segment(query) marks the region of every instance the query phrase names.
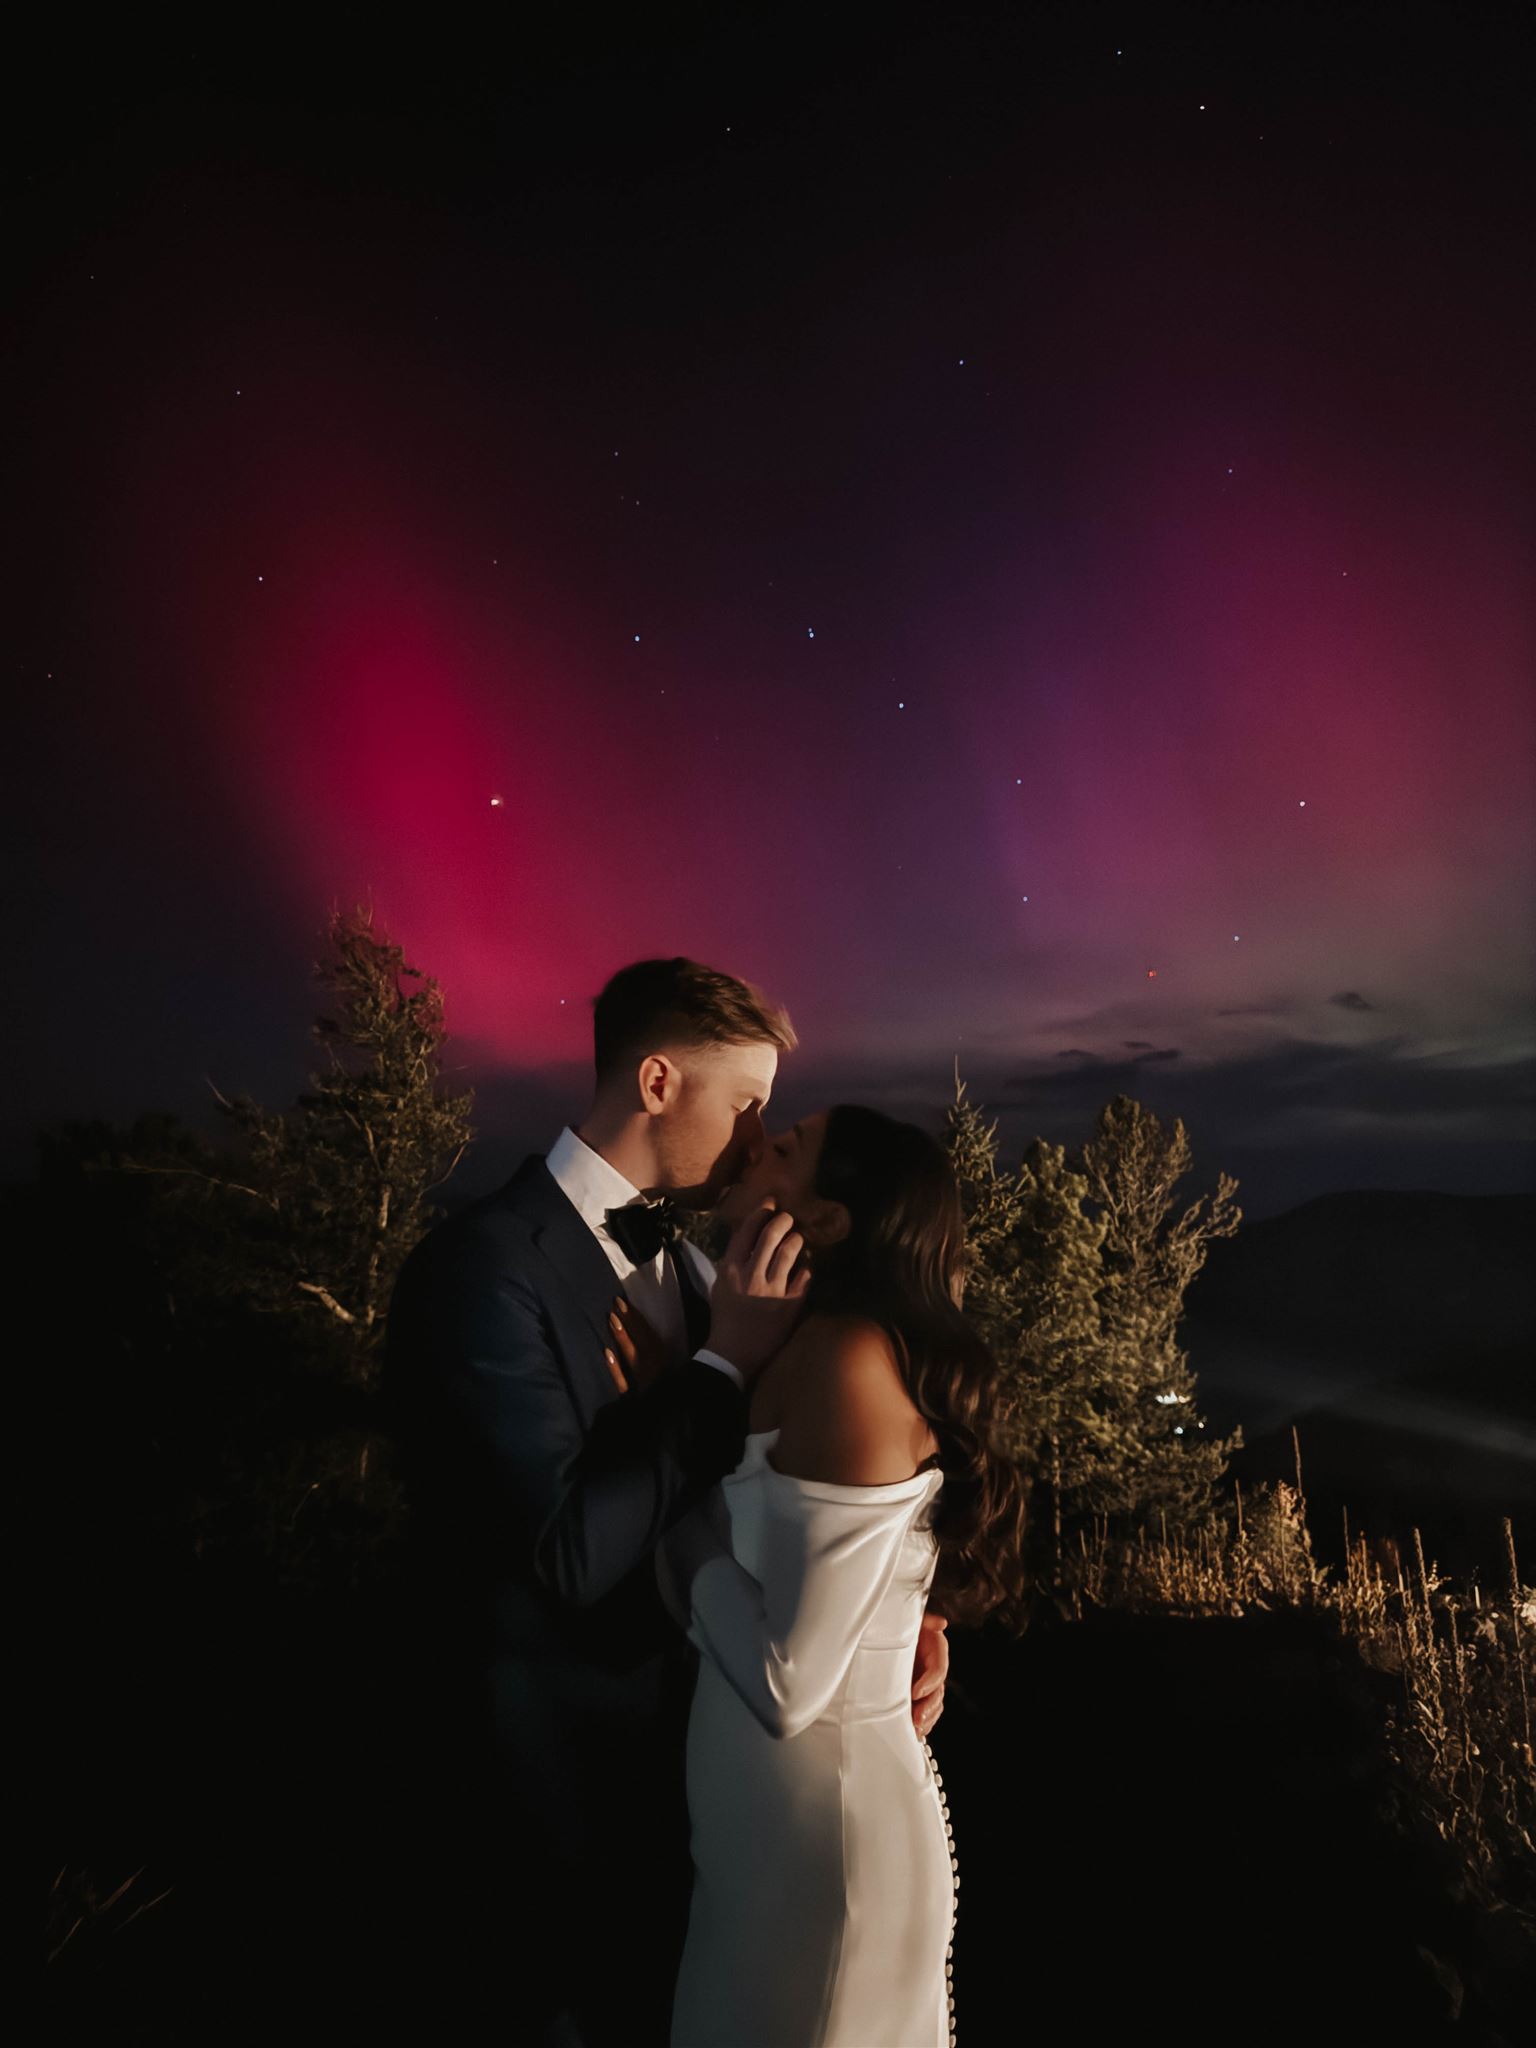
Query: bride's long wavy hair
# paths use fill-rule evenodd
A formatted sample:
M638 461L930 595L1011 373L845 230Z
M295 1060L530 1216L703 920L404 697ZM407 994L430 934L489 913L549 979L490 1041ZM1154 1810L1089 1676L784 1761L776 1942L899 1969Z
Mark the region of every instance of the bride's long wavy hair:
M860 1315L878 1323L892 1341L907 1389L939 1441L938 1462L945 1475L932 1525L938 1548L930 1604L954 1623L974 1627L992 1614L1017 1633L1027 1622L1029 1600L1025 1545L1027 1491L1023 1476L996 1445L1002 1398L1000 1377L992 1352L962 1314L965 1255L964 1215L958 1182L945 1147L919 1127L863 1105L840 1102L829 1110L814 1183L816 1195L845 1204L852 1220L845 1238L815 1250L803 1312Z

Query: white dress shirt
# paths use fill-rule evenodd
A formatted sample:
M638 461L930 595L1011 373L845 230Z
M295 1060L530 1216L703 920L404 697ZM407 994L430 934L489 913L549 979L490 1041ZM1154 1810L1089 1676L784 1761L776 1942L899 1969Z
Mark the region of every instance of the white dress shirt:
M592 1231L613 1266L627 1296L674 1353L683 1353L687 1340L686 1317L679 1283L661 1247L650 1261L637 1265L606 1229L605 1209L632 1203L643 1193L567 1124L545 1159L550 1171ZM710 1260L689 1240L679 1235L673 1242L673 1256L689 1258L702 1294L709 1299L716 1272ZM691 1355L729 1375L744 1392L744 1379L738 1368L716 1351L701 1347Z

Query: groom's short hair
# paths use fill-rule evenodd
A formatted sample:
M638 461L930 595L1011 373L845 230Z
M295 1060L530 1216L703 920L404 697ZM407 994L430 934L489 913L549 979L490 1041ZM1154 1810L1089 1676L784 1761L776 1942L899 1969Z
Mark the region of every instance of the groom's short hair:
M646 1055L664 1046L693 1047L728 1044L770 1043L787 1052L799 1043L786 1010L769 1002L756 986L684 956L640 960L614 973L594 1000L594 1055L597 1085L632 1069Z

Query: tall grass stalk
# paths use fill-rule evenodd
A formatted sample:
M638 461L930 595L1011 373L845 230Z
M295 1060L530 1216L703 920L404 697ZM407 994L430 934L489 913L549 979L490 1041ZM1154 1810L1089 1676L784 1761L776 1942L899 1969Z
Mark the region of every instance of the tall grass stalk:
M1485 1909L1514 1916L1536 1953L1536 1756L1532 1748L1530 1671L1536 1628L1536 1588L1521 1581L1511 1518L1501 1518L1508 1563L1507 1596L1455 1584L1428 1560L1416 1526L1406 1571L1394 1538L1371 1539L1344 1513L1345 1563L1342 1575L1315 1560L1306 1519L1298 1444L1295 1482L1265 1482L1192 1536L1111 1531L1104 1516L1080 1533L1074 1573L1073 1610L1080 1615L1084 1602L1142 1612L1235 1617L1280 1608L1313 1612L1369 1666L1400 1678L1400 1697L1386 1710L1385 1741L1409 1826L1428 1827L1454 1849L1467 1892Z

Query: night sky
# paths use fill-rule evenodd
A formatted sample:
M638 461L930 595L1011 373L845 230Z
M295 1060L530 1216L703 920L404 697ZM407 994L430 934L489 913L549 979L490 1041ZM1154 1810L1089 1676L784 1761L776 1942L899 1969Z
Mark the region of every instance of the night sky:
M1513 7L1154 8L699 9L612 35L589 19L395 47L368 25L345 53L250 24L227 52L134 40L60 53L17 90L19 223L6 346L23 429L14 484L11 1022L4 1171L24 1174L40 1121L169 1107L212 1129L207 1081L287 1102L316 1062L312 970L329 907L372 897L378 921L445 988L453 1080L478 1090L466 1189L491 1185L587 1106L591 996L627 960L683 951L753 980L788 1008L803 1043L782 1062L769 1125L850 1096L938 1125L956 1063L1013 1154L1034 1133L1075 1144L1119 1091L1190 1127L1194 1192L1232 1171L1250 1219L1342 1186L1492 1192L1536 1185L1536 694L1533 683L1530 54Z

